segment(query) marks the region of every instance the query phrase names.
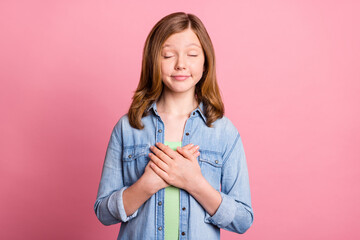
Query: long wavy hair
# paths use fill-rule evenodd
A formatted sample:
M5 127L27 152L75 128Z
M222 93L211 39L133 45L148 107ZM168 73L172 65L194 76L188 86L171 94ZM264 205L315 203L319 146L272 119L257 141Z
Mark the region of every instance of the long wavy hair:
M198 37L203 49L205 57L204 70L202 77L195 87L195 94L198 101L203 103L204 109L203 113L206 117L206 125L212 128L212 123L219 118L222 118L224 113L224 107L217 82L215 66L215 55L213 45L205 27L199 18L192 14L187 14L183 12L176 12L163 17L152 29L147 37L144 47L143 52L142 66L139 84L132 98L132 102L129 109L128 114L129 122L132 127L139 129L144 129L141 119L148 114L147 109L150 105L160 97L164 87L161 78L161 65L160 58L161 48L164 43L172 34L182 32L190 27Z

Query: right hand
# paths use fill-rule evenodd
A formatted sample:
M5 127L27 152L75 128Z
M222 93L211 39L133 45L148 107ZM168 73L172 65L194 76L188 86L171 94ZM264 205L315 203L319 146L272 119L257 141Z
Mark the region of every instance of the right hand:
M154 194L161 189L169 186L169 184L163 180L160 176L158 176L150 166L150 165L151 159L145 168L144 175L143 173L142 178L145 178L146 188L153 194ZM190 151L195 157L199 156L199 151L195 149L196 145L191 146L190 144L187 145L182 148L184 148Z

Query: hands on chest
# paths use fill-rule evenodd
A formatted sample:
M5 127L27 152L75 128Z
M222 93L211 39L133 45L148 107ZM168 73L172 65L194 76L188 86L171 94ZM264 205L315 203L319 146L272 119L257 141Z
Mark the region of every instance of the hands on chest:
M156 189L153 191L157 191L170 185L189 191L196 185L200 178L203 178L200 167L196 158L200 155L199 151L199 146L191 144L182 147L178 147L176 152L168 146L159 142L154 146L150 147L152 153L148 154L151 160L146 167L144 175L148 175L149 180Z

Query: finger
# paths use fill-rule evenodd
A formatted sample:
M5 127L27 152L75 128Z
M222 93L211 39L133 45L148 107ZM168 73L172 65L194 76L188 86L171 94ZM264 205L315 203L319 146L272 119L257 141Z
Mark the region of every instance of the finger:
M201 154L197 151L199 150L199 146L197 145L195 145L191 143L182 147L181 148L189 150L191 154L195 157L199 156Z
M168 155L160 149L154 146L151 146L150 148L153 153L159 158L167 164L169 164L172 159L171 160L171 156Z
M200 157L200 152L198 151L196 151L193 155L196 159L199 155Z
M193 155L189 150L180 148L181 147L177 147L177 151L184 157L190 160L194 160L197 158L193 156Z
M188 149L192 149L190 148L194 147L194 144L190 143L191 144L188 144L182 147L183 148Z
M184 148L189 150L190 153L195 157L199 156L201 154L197 151L199 150L199 146L197 145L193 145L193 146L188 148L184 147L181 148L185 149ZM186 146L188 146L187 144Z
M162 143L158 142L157 141L156 145L159 149L169 157L172 159L174 159L174 158L179 156L179 154L171 148L168 146Z
M150 166L159 177L161 178L166 182L167 182L168 176L169 175L165 172L154 163L152 162L151 161Z
M153 153L149 153L149 158L150 156L151 161L164 171L167 172L169 168L169 167L165 162L160 159L155 155Z
M191 154L195 154L199 149L199 146L198 145L194 145L194 146L189 149L188 149Z

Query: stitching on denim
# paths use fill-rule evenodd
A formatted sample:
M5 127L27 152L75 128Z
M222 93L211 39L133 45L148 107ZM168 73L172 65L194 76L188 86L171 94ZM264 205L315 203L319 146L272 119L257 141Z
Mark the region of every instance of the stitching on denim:
M144 148L148 145L146 144L136 144L138 145L134 145L124 146L124 150L127 149L125 150L139 148Z
M213 151L209 150L199 150L200 152L199 160L201 163L203 162L211 165L215 167L219 168L221 167L223 163L222 162L222 157L220 152ZM219 163L215 163L207 158L206 155L212 155L217 157L215 159L219 160ZM204 157L205 154L205 159Z
M136 160L134 159L141 157L146 156L146 152L147 146L146 144L141 144L139 145L125 146L123 150L123 160L124 162ZM133 156L131 160L128 160L127 157L128 154L133 154Z
M200 150L200 154L202 152L206 154L207 153L214 154L215 155L219 155L220 158L221 156L221 152L214 151L210 150L204 150L200 149L199 152Z
M115 171L119 170L123 169L120 167L118 168L111 165L107 163L105 163L104 166L113 170L117 170Z
M240 134L238 133L236 138L233 144L229 153L225 158L223 162L223 166L224 166L232 153L234 148L235 148L235 146L240 137Z
M117 129L117 125L115 125L113 129L113 131L112 135L113 133L119 145L123 144L122 143L122 142L117 133L118 132ZM121 124L120 126L120 131L121 129Z
M111 146L108 147L110 148L108 149L113 150L119 153L122 152L120 150L115 148Z

